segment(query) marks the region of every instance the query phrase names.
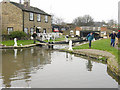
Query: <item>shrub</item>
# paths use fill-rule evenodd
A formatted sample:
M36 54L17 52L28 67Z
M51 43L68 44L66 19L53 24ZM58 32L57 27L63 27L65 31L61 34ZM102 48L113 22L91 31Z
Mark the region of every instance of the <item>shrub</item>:
M27 37L27 34L25 32L19 31L15 31L10 33L10 38L12 39L17 38L19 40Z

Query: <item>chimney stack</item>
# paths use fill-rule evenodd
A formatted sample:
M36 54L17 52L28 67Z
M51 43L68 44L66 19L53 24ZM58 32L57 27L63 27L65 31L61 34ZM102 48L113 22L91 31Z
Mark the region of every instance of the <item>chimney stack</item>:
M22 4L21 0L19 0L19 3Z
M24 0L24 6L26 7L30 7L30 0Z
M3 2L10 2L10 0L3 0Z

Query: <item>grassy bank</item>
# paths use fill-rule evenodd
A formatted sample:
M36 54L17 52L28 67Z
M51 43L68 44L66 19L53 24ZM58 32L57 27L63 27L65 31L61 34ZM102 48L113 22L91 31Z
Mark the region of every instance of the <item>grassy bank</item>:
M101 39L103 40L99 40L92 43L92 45L91 49L94 49L106 51L111 53L116 56L116 60L118 61L118 50L117 49L110 46L110 39ZM74 50L79 49L89 49L89 44L88 43L80 46L73 47ZM120 65L120 60L119 63Z
M33 44L33 40L17 40L18 47L19 46L21 45L19 44L26 45ZM0 42L4 45L9 46L14 46L14 40L8 40L10 41L6 41Z
M33 44L34 41L32 40L17 40L18 47L19 46L21 45L19 44L26 45ZM14 46L14 40L7 40L9 41L4 41L0 42L1 43L4 45L9 46ZM55 41L64 41L65 39L65 37L60 37L62 38L56 38ZM50 40L50 42L54 41L55 40ZM48 40L45 40L45 42L48 42ZM38 42L37 40L36 42Z

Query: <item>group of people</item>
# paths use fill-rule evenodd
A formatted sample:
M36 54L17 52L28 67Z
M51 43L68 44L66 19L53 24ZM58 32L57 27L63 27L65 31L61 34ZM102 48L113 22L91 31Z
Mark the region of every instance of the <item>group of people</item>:
M114 32L110 34L109 37L111 37L111 41L110 46L114 46L113 47L115 46L115 41L117 37L117 43L119 46L120 42L120 31L119 29L117 35L115 31L112 31ZM87 39L89 42L89 48L91 48L91 44L93 39L94 39L94 37L93 33L91 33L87 35Z

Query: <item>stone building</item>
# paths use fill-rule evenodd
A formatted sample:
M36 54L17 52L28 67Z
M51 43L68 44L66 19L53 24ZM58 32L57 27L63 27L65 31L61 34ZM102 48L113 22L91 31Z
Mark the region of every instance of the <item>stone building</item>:
M24 0L24 2L25 3L21 4L21 0L20 1L20 3L12 2L9 0L4 0L0 3L1 5L1 10L2 12L1 16L1 20L0 18L2 25L1 23L2 27L2 34L8 34L13 31L23 31L28 34L33 34L34 30L35 31L38 33L43 32L48 33L52 31L51 28L51 15L43 11L38 8L30 6L30 0Z

